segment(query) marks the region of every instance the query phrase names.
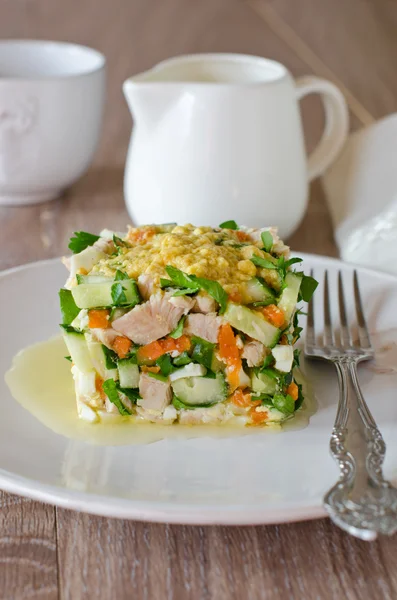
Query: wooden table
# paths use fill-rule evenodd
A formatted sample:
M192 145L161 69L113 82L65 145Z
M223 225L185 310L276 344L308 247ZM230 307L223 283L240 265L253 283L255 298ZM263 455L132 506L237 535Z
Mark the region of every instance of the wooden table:
M6 37L63 39L93 45L108 56L108 102L102 142L90 171L57 202L30 208L0 208L0 269L64 253L71 230L108 228L122 229L128 219L122 197L122 176L131 123L120 89L122 81L131 74L147 68L168 56L189 52L212 51L244 52L272 57L285 63L295 76L311 73L331 79L342 87L350 106L352 130L359 128L397 109L396 57L397 53L397 4L391 0L216 0L1 0L0 36ZM397 597L397 538L385 539L369 544L352 539L325 520L268 527L200 527L145 524L88 516L0 493L0 599L5 600L31 599L178 600L391 599ZM295 249L337 256L327 209L319 181L312 185L309 209L305 219L290 241ZM310 150L320 135L323 117L318 98L307 98L303 105L307 145Z

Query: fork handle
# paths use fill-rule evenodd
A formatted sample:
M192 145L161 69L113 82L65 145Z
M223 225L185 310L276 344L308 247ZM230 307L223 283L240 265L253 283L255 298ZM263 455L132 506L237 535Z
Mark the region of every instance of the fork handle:
M357 377L357 358L347 357L334 359L339 379L340 395L336 419L330 442L331 454L340 467L340 477L338 482L327 494L324 499L325 507L333 521L351 534L365 540L375 539L378 533L390 535L397 530L397 492L383 477L382 469L385 453L385 444L362 394Z

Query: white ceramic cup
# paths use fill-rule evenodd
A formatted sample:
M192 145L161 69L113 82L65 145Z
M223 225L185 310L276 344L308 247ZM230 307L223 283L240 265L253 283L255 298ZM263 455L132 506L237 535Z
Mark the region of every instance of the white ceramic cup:
M38 203L57 197L64 189L80 177L89 166L98 142L102 122L105 90L105 59L103 55L91 48L68 43L36 40L2 40L0 44L0 205L22 205Z
M331 82L314 77L306 77L295 81L284 65L259 57L229 54L205 54L178 57L163 62L152 69L129 79L124 84L124 92L134 119L135 126L132 135L125 173L125 198L130 215L137 224L174 221L210 225L216 225L229 219L251 226L278 225L282 237L287 236L297 227L305 212L308 194L308 181L322 173L333 161L343 146L348 129L348 112L342 92ZM323 99L326 123L322 138L311 156L306 157L299 105L301 97L317 92Z

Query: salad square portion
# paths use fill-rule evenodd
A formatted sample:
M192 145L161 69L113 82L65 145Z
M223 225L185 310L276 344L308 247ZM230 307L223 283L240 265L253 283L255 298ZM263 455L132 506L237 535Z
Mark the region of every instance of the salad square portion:
M298 301L309 301L317 285L316 281L299 270L300 258L290 258L289 248L279 239L276 228L255 229L239 226L233 221L227 221L217 228L170 224L129 227L127 235L104 230L98 235L76 231L70 242L71 256L63 260L69 271L69 279L59 293L62 317L62 331L69 354L79 417L93 423L113 417L164 424L220 424L269 426L293 417L304 401L302 387L293 374L299 363L299 351L293 348L300 335Z

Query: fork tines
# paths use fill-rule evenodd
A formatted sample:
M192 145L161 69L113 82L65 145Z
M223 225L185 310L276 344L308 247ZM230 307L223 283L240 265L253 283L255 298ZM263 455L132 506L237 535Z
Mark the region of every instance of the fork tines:
M324 271L324 283L323 287L324 291L323 305L324 319L324 328L321 344L316 344L314 306L314 298L309 302L308 309L306 337L306 352L310 355L310 351L321 348L324 349L335 350L337 346L343 350L361 350L372 351L370 336L364 314L358 280L358 275L356 270L354 270L353 277L353 286L358 335L358 342L354 343L348 321L342 272L338 271L338 287L337 285L339 312L339 330L340 344L336 343L335 329L333 327L331 314L331 296L328 270ZM313 277L313 270L311 274Z

